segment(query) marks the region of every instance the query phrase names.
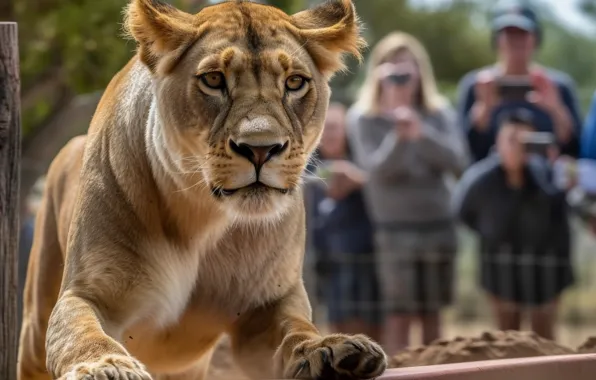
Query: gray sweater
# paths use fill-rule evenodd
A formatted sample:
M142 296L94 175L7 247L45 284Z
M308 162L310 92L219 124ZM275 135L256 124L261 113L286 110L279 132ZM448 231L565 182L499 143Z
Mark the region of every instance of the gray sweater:
M439 222L451 219L450 206L450 194L445 175L450 174L459 177L467 166L469 161L469 155L464 136L456 122L457 117L452 107L446 107L435 115L421 115L423 137L415 143L400 139L393 122L381 116L366 116L353 106L348 113L348 134L351 147L354 153L356 163L368 173L369 179L364 191L372 220L377 224L414 224Z

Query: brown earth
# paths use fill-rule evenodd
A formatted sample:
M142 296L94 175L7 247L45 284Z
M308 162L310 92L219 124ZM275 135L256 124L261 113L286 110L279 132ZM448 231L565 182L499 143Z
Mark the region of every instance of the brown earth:
M596 353L596 337L592 337L588 338L579 348L578 346L577 352L581 354L594 353Z
M572 349L561 345L555 342L542 338L531 332L509 331L485 332L477 337L457 337L453 339L439 339L427 346L423 346L407 349L390 358L389 368L395 368L456 363L489 360L572 354L576 352Z
M565 355L579 353L596 353L596 337L590 338L576 350L537 336L534 332L518 331L493 331L484 333L476 337L457 337L453 339L439 339L427 346L414 347L406 349L389 359L389 368L397 368L490 360L559 355ZM225 338L220 341L213 358L208 379L213 380L243 380L247 379L235 366L231 357L229 340Z

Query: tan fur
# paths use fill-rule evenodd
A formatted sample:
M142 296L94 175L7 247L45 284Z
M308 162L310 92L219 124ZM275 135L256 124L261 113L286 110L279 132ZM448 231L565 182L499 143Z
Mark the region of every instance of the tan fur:
M272 7L236 1L208 7L196 15L189 15L154 0L133 0L128 7L126 26L139 45L138 54L112 79L95 113L87 136L75 138L63 148L50 167L42 206L38 214L25 291L24 319L19 350L19 379L158 379L203 379L215 341L225 332L231 335L236 361L254 378L313 378L323 374L348 374L355 378L373 378L383 371L387 362L379 346L363 336L321 336L311 322L311 311L301 279L305 232L303 202L300 187L302 172L320 137L329 97L328 78L342 66L341 55L346 52L358 55L362 44L355 12L350 0L334 1L291 17ZM218 190L245 187L257 179L255 166L232 147L230 140L255 146L287 143L287 147L262 166L258 179L272 188L242 189L228 196ZM216 70L224 74L227 84L225 93L208 87L195 76ZM285 79L297 73L312 78L300 91L285 93Z

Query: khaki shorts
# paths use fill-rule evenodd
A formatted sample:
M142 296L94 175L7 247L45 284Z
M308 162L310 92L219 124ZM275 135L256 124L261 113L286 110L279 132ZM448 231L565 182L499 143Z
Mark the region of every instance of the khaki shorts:
M455 228L446 228L434 231L400 231L382 230L377 232L375 236L378 252L377 267L382 303L382 308L385 313L421 314L437 312L452 303L454 286L454 264L457 247L457 240Z

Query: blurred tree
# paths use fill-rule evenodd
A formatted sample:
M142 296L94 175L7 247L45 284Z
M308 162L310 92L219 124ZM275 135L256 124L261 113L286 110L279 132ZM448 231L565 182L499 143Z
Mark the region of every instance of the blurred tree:
M44 155L39 153L40 147L49 151L57 151L64 142L58 129L72 126L64 126L64 113L72 105L76 95L102 90L113 76L133 55L135 44L123 38L122 27L122 11L127 2L122 0L1 0L0 12L11 12L11 19L19 23L19 47L20 51L23 135L22 146L21 199L24 199L37 177L47 169L48 162L42 159ZM182 0L170 0L173 4L183 6ZM37 136L44 136L42 142Z
M280 9L289 14L292 14L300 11L306 8L305 0L267 0L263 1L270 5L272 5Z
M205 6L209 4L209 0L181 0L183 5L183 8L187 10L192 13L196 13Z
M595 19L596 19L596 0L580 0L579 5L579 9L585 14Z
M0 2L0 21L14 21L13 4L13 0L2 0L2 2Z

